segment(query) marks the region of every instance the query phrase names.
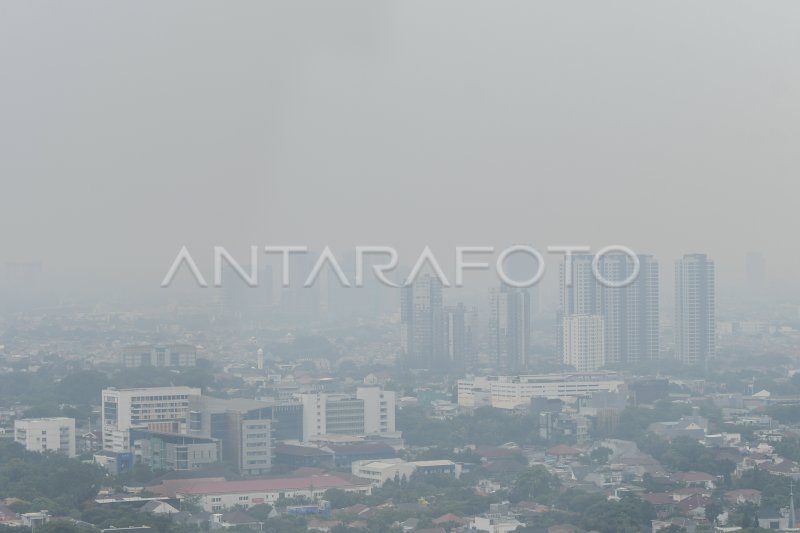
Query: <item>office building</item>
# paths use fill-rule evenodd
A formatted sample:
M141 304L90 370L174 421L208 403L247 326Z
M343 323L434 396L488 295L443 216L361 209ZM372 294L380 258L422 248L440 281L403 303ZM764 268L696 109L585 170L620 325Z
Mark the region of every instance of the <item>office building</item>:
M272 468L273 440L302 440L303 406L298 403L274 404L257 400L241 399L221 399L202 396L194 399L190 406L190 419L189 430L191 434L220 440L222 451L222 459L244 475L257 475L268 472Z
M75 420L67 417L54 417L52 418L20 419L14 420L14 441L24 446L27 451L41 452L52 451L64 454L69 457L76 457Z
M303 408L303 440L308 441L320 436L329 435L347 435L356 436L395 433L395 392L381 390L376 387L358 387L355 397L343 394L323 393L301 394L300 397Z
M200 388L180 386L178 387L165 387L122 389L109 388L102 391L102 418L103 450L115 452L131 452L130 429L136 428L168 433L186 433L188 429L189 406L191 398L201 396Z
M160 433L133 429L131 433L133 452L137 463L145 465L155 470L191 471L216 463L220 460L220 442L214 439L167 433Z
M364 435L364 401L341 394L319 393L299 395L303 406L303 437L306 441L318 435L336 434L345 435Z
M675 357L684 364L691 365L703 364L716 355L715 271L714 262L708 259L705 254L688 254L675 263Z
M272 466L272 454L273 448L272 444L271 423L270 419L244 419L235 423L235 429L239 442L235 462L239 472L244 475L255 476L269 473Z
M378 387L358 387L356 393L356 398L364 402L364 435L373 435L391 433L395 433L395 406L396 400L394 391L387 391L383 390Z

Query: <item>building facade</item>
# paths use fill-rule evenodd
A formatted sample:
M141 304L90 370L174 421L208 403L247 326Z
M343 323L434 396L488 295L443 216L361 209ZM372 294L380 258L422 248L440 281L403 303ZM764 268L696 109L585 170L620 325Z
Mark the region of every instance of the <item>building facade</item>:
M477 311L473 309L467 309L462 303L455 306L449 306L444 309L445 345L445 355L449 368L459 371L475 367L477 341L476 337L477 329Z
M322 499L326 490L333 489L362 494L370 494L372 486L368 480L354 480L349 477L332 474L310 475L312 476L246 480L240 481L210 481L198 483L192 480L186 480L185 486L175 489L178 499L197 499L200 505L205 511L214 513L240 506L246 508L264 503L273 504L282 497L287 499L304 497L316 502Z
M177 343L166 345L150 345L130 346L122 348L121 353L121 358L123 366L130 368L146 366L159 367L188 367L196 365L196 347L189 344L181 344Z
M412 284L401 288L401 345L404 355L404 365L411 368L444 369L448 361L445 355L445 334L442 283L438 277L423 274Z
M214 439L167 433L159 433L140 430L132 430L133 450L134 456L137 462L156 470L190 471L199 469L211 464L217 463L220 459L220 442Z
M525 369L529 364L532 320L531 309L531 296L529 290L511 287L504 284L498 289L490 290L489 329L489 351L495 366L498 370L506 372L513 372Z
M24 446L26 450L38 452L54 451L70 457L76 457L75 419L64 417L51 417L53 418L19 419L14 421L14 438L16 442Z
M102 416L103 450L115 452L131 452L130 429L141 428L157 432L174 433L188 433L189 406L192 398L200 396L202 391L198 388L180 386L127 389L103 389L102 394Z
M715 291L715 264L704 254L688 254L675 263L675 358L687 365L705 364L708 360L714 358L716 353L716 314Z
M378 387L358 387L356 393L356 397L364 402L364 435L371 435L393 433L396 431L395 420L395 411L396 401L395 392L391 391L385 391Z
M579 373L474 377L458 380L458 403L460 407L471 408L486 406L504 409L528 408L532 398L559 398L587 396L599 391L617 392L624 388L624 381L616 372L594 372L592 373Z
M303 408L303 440L307 441L322 435L348 435L357 436L395 433L395 392L385 391L377 387L358 387L355 396L336 393L321 393L301 394L300 397Z
M649 255L638 255L639 273L632 282L623 287L609 287L599 282L595 275L592 264L594 256L581 254L572 257L569 269L565 259L560 268L560 293L558 317L559 328L558 345L563 358L567 358L564 349L566 319L574 315L599 316L603 321L604 365L629 365L660 357L659 320L659 273L658 264L654 257ZM598 273L606 280L613 283L621 283L634 274L635 262L625 254L609 254L600 258L597 263Z
M563 363L574 368L580 372L590 372L601 368L606 365L605 322L602 315L569 315L562 318L562 349Z
M274 405L268 402L246 399L223 399L208 397L193 398L191 405L189 430L191 434L219 440L222 450L222 459L243 475L261 475L271 471L274 447L275 429L284 427L288 438L298 439L302 432L298 427L302 424L302 408L299 404L285 405Z

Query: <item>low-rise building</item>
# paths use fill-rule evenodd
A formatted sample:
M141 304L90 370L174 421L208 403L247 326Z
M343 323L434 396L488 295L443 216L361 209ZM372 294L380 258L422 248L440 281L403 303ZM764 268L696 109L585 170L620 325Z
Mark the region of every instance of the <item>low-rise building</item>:
M424 475L441 474L459 477L461 472L458 464L448 460L434 460L407 462L401 459L384 459L373 461L354 461L351 466L351 471L354 476L370 480L375 486L381 486L388 481L399 481L410 478L414 474Z
M375 486L381 486L388 481L399 481L410 478L415 469L413 465L401 459L386 459L374 461L354 461L351 466L351 471L354 476L370 480Z
M125 347L121 349L121 361L124 367L133 368L145 366L150 367L184 367L195 366L197 357L195 345L175 343L167 345L138 345Z
M698 440L703 439L706 435L708 428L708 420L701 416L697 415L683 417L676 421L660 422L652 423L647 430L653 433L664 439L671 440L677 437L687 437Z
M186 435L132 430L134 446L134 455L140 463L146 465L155 470L164 470L187 471L196 470L220 461L220 445L218 440L208 438L194 437Z
M14 438L16 442L24 446L26 450L38 452L53 451L61 453L69 457L76 457L75 419L64 417L55 417L51 418L19 419L14 421Z
M322 474L298 477L290 477L236 481L203 481L187 480L173 488L179 499L197 499L201 507L206 511L215 513L238 506L246 508L263 503L273 504L281 498L296 498L303 497L316 501L320 500L328 489L338 489L348 492L370 494L372 485L369 481L352 478L348 475Z
M503 409L515 409L528 406L532 398L566 398L587 396L600 391L618 392L624 388L624 382L617 372L596 371L583 373L579 372L554 374L474 377L458 380L458 405L465 408L474 408L486 405Z

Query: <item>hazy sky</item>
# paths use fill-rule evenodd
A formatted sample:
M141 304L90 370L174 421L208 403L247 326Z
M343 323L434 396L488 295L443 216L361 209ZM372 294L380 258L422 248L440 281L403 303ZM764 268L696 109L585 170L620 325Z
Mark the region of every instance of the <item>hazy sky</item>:
M329 244L343 250L355 244L395 244L411 261L426 243L447 255L454 244L590 244L596 248L617 242L658 256L668 277L675 257L685 252L706 251L717 259L720 279L739 280L745 251L760 250L767 256L770 271L786 277L800 268L797 242L800 151L800 1L621 2L508 1L192 2L3 2L0 6L0 171L2 190L0 261L41 260L53 277L100 272L156 286L182 244L208 259L214 243L245 254L247 244Z

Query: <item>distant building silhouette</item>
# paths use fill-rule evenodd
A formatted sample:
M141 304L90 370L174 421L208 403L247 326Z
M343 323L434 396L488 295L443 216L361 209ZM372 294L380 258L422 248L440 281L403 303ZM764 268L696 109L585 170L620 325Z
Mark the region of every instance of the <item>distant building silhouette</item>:
M676 262L675 269L675 358L687 365L702 364L716 355L715 270L714 262L708 259L705 254L688 254Z

